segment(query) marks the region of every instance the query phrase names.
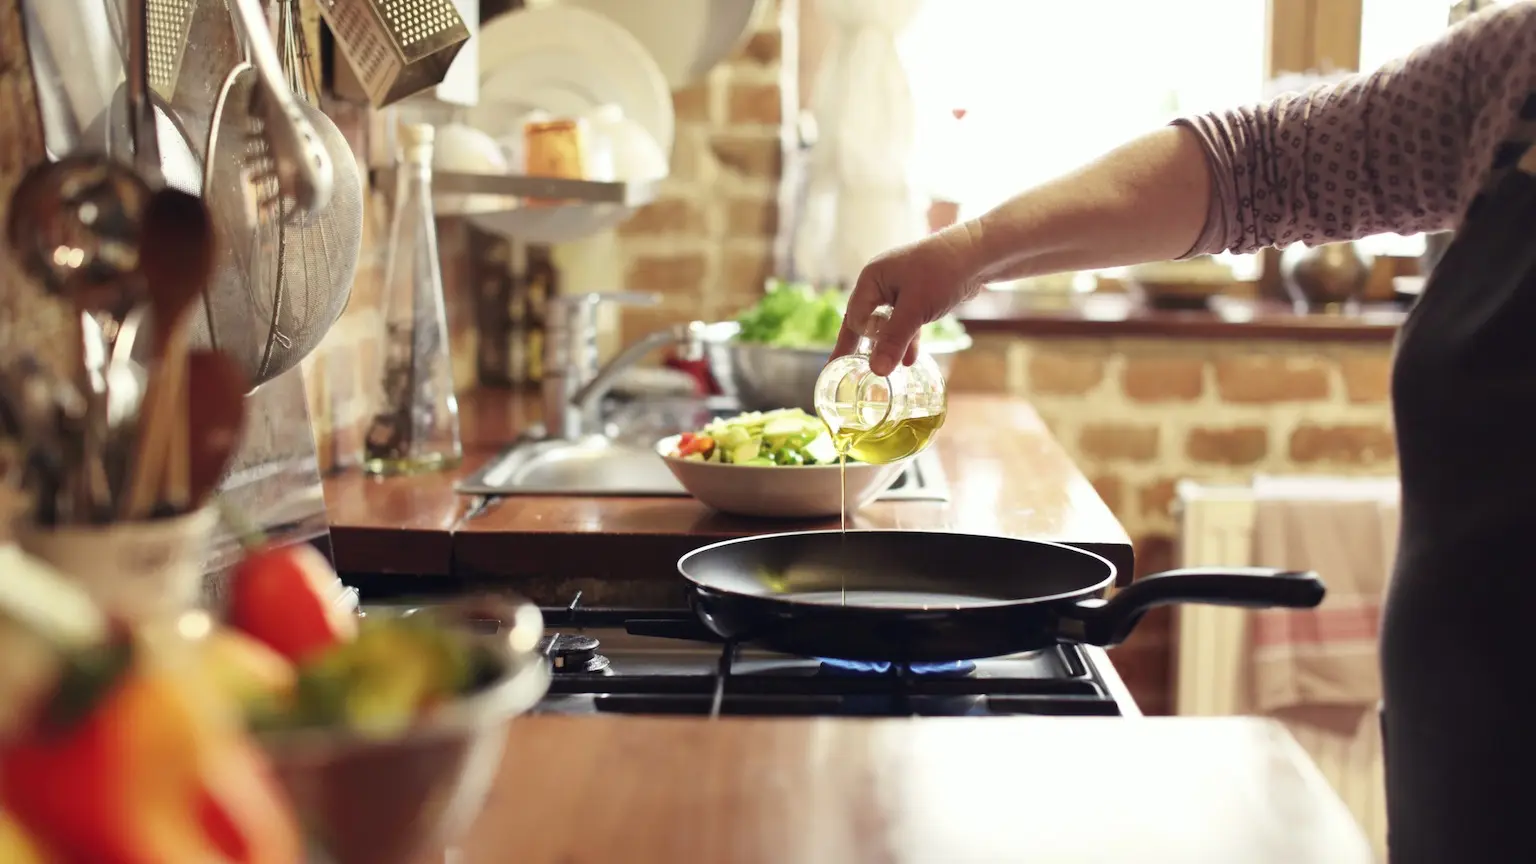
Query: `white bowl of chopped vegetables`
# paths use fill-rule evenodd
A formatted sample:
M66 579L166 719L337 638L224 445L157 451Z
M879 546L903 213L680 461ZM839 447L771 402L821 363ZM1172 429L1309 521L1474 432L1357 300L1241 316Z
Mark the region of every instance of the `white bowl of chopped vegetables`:
M839 462L830 437L819 419L797 408L752 412L712 422L699 431L666 437L657 443L656 450L682 486L699 501L722 512L748 516L778 518L807 518L838 517L843 498ZM849 460L846 465L847 512L853 513L892 486L910 460L878 465Z
M764 297L733 320L712 325L704 337L704 351L712 374L724 394L738 400L743 408L763 410L788 406L811 410L815 380L828 360L839 331L847 301L846 293L834 289L818 290L805 284L770 280ZM973 342L957 318L949 315L922 328L920 347L934 359L947 380L956 354L970 347Z

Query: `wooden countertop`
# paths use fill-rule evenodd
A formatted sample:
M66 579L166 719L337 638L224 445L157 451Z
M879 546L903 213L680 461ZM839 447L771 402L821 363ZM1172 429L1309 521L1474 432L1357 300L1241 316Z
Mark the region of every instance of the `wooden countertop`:
M1094 294L1067 296L1041 296L1024 291L988 291L961 307L956 314L972 334L1000 334L1044 338L1087 338L1132 337L1180 339L1227 339L1370 343L1389 343L1407 314L1394 304L1373 304L1353 314L1299 313L1288 304L1228 297L1213 297L1207 309L1163 309L1150 307L1134 296L1125 294Z
M500 776L480 817L462 845L464 862L730 862L734 864L968 864L1168 861L1191 864L1367 864L1374 861L1368 842L1337 795L1283 727L1273 721L1239 718L1114 719L1090 718L722 720L543 716L514 721Z
M537 419L537 399L504 391L480 391L461 400L466 458L459 471L402 478L372 479L353 471L326 480L326 497L338 569L347 574L453 575L475 580L500 581L522 577L581 579L670 577L679 555L714 539L771 531L837 527L835 519L811 522L749 519L718 514L691 498L652 498L515 496L494 500L473 512L474 499L454 493L452 481L482 464ZM1028 404L1015 398L953 395L949 420L934 446L946 472L951 498L946 502L899 501L871 503L855 517L858 527L942 530L1059 540L1095 549L1129 573L1132 561L1127 533Z

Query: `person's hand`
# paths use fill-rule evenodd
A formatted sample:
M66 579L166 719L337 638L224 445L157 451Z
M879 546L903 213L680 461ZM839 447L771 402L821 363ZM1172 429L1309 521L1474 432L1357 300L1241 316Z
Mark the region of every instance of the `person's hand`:
M899 362L908 365L916 361L919 331L923 326L944 316L959 304L977 295L981 288L981 257L976 229L968 223L959 223L922 239L878 255L862 269L851 295L832 358L853 352L874 310L881 305L893 306L890 320L880 328L870 361L871 370L878 375L889 375Z

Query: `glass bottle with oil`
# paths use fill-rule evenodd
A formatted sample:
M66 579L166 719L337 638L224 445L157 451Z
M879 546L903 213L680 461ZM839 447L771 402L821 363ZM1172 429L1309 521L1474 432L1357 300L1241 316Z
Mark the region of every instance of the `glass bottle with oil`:
M876 308L854 352L830 362L821 372L815 385L814 404L820 418L826 426L839 456L840 467L850 459L870 464L887 464L913 457L928 447L947 417L947 393L943 374L930 355L920 351L913 366L897 366L890 376L878 376L869 368L870 352L882 326L890 320L891 306ZM843 483L843 527L846 531L846 479Z
M431 172L434 130L429 124L410 124L399 127L400 152L384 274L382 368L374 402L377 407L364 439L363 469L372 474L401 474L452 468L462 460L462 446L431 193Z

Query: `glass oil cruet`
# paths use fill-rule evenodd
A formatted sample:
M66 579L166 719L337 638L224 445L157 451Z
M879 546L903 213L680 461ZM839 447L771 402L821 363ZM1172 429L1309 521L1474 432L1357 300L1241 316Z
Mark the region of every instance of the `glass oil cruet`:
M400 148L383 287L384 330L379 385L373 395L376 411L364 439L364 470L374 474L401 474L450 468L461 462L462 447L431 192L434 127L423 124L409 124L399 127Z
M814 405L841 455L869 464L884 464L908 458L926 449L947 417L947 394L943 374L930 355L920 350L913 366L898 365L889 376L878 376L870 369L870 354L881 327L891 319L892 307L882 306L875 309L854 352L831 361L819 375L815 386Z

